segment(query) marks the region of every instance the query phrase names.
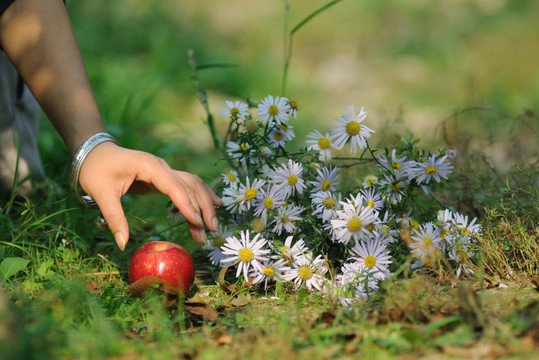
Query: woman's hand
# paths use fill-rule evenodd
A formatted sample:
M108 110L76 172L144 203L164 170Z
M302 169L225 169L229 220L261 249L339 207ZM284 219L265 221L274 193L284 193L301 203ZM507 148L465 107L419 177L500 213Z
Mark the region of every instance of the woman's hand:
M188 222L191 233L195 241L203 244L206 240L204 222L210 231L217 231L219 226L214 207L222 205L220 198L197 176L186 172L174 170L162 159L148 153L123 148L111 142L106 142L97 146L89 153L81 167L79 178L79 182L84 191L93 198L99 207L120 249L124 250L129 238L129 227L120 200L128 191L138 193L145 193L157 190L169 197Z

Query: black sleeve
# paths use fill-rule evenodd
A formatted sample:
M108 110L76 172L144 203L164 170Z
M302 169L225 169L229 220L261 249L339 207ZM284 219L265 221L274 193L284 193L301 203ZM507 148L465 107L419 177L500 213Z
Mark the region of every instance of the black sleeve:
M16 0L0 0L0 16L2 15L4 11L8 8L11 3L15 1Z

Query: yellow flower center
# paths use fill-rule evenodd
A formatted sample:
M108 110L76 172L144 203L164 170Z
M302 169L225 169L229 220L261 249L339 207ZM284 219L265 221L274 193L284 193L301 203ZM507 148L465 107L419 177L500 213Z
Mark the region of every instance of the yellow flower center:
M310 279L313 275L313 273L312 268L308 265L303 265L298 268L298 277L302 280L306 280Z
M348 220L347 225L348 230L352 232L355 232L361 229L362 225L362 221L357 217L353 217Z
M232 116L237 116L240 112L240 110L236 107L234 107L230 109L230 112Z
M318 146L323 150L328 149L331 145L331 144L330 140L326 137L321 137L318 141Z
M256 218L252 221L251 226L254 231L259 233L263 231L265 227L265 226L261 219L260 218Z
M296 184L298 180L298 176L294 174L291 174L288 178L288 184L291 185L291 186Z
M284 223L288 223L289 221L289 219L287 215L284 215L281 219L281 221L284 225Z
M219 247L220 247L225 244L225 241L223 237L221 236L216 236L213 240L213 242L214 246Z
M253 260L254 258L254 254L251 249L243 247L239 250L238 255L239 259L243 262L249 262Z
M374 223L371 223L367 225L366 224L365 228L367 231L372 232L375 230L375 226Z
M294 109L297 109L298 106L298 102L295 100L290 100L289 103L290 107Z
M251 200L255 198L257 193L255 189L251 188L250 188L246 190L245 195L245 199L247 200Z
M432 247L432 239L429 237L425 237L423 241L423 244L425 248L429 248Z
M274 135L274 139L278 141L282 140L284 136L282 132L278 131L275 131L273 137Z
M434 175L437 171L436 167L432 165L427 167L426 166L425 173L428 175Z
M462 263L467 262L468 258L467 252L463 250L458 250L458 254L459 262Z
M249 150L249 146L246 144L242 144L241 143L240 148L243 152L247 152Z
M376 265L376 258L374 256L370 255L369 255L365 258L364 262L366 267L371 268Z
M410 226L414 229L418 230L419 229L419 225L418 221L414 220L413 219L410 223Z
M336 202L334 198L330 196L329 196L325 198L322 203L326 209L332 209L336 206Z
M268 209L270 209L273 205L273 200L270 198L266 198L264 201L264 207Z
M270 277L274 275L275 272L273 268L269 267L265 267L263 270L263 274L266 276Z
M270 105L268 109L268 113L272 116L276 116L279 112L279 110L277 106L275 105Z
M248 132L253 133L257 130L258 126L257 122L253 120L248 120L245 124L245 126Z
M399 163L392 163L392 166L393 168L398 170L401 169L401 164Z
M373 200L372 199L368 201L367 204L371 209L374 209L375 204Z
M446 238L446 234L447 236L450 232L449 229L444 228L444 229L441 230L440 236L445 242Z
M346 124L345 130L348 135L353 136L359 134L361 126L360 124L354 121L351 121Z
M235 182L236 181L236 177L234 173L230 172L228 173L227 174L228 179L232 182Z
M460 227L459 229L459 233L462 235L468 235L469 233L468 229L465 227Z
M369 177L369 178L366 179L366 181L367 185L372 186L374 183L374 179Z
M321 190L326 191L330 189L331 185L331 181L329 180L325 180L322 184Z

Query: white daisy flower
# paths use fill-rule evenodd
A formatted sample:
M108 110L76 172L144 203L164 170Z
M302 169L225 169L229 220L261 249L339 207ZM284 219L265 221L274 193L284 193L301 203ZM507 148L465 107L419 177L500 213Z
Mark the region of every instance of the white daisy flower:
M246 177L246 184L240 183L237 197L235 198L235 202L239 204L238 212L242 212L245 210L249 210L255 203L256 198L259 192L265 184L265 180L255 178L251 185L249 177Z
M311 202L313 209L312 215L316 215L325 222L337 217L337 210L341 210L341 193L333 193L329 191L319 191L311 196L312 200Z
M289 117L293 117L295 120L297 117L298 103L296 100L290 99L292 100L289 100L288 104L290 107L289 113Z
M283 164L278 168L270 173L268 176L270 182L278 184L284 188L287 196L294 195L296 192L301 195L306 187L303 178L302 180L303 167L302 163L293 161L292 159L289 159L288 164Z
M224 183L226 185L231 185L232 183L236 183L239 181L238 178L238 173L236 170L232 169L231 168L228 172L224 173L221 175Z
M392 149L390 162L385 155L381 155L378 159L380 163L388 168L392 168L394 172L397 179L414 177L415 174L414 167L417 164L413 161L406 161L407 156L403 156L397 159L396 153L396 149Z
M329 168L325 167L316 169L317 173L316 181L312 181L308 182L313 186L312 192L314 193L322 191L335 191L336 187L335 186L339 184L338 180L340 176L338 172L339 168L330 166Z
M277 126L277 127L284 131L286 135L286 141L289 141L295 138L295 133L292 126L284 124L281 124Z
M363 188L368 188L378 184L379 180L377 176L373 175L367 175L364 179L362 184Z
M221 107L222 112L220 114L221 116L226 117L239 118L244 120L249 114L249 109L248 105L242 102L238 101L225 101L227 107Z
M427 224L420 225L419 230L413 229L412 231L410 248L411 248L413 253L423 262L426 260L433 258L440 249L440 244L441 240L440 235L440 230L430 222L426 223Z
M284 204L286 194L282 188L274 184L269 184L267 190L261 189L257 194L254 205L255 207L254 216L260 216L262 222L265 226L267 223L268 210L273 209Z
M397 241L399 238L399 233L397 227L401 219L395 217L395 215L391 214L386 210L383 217L380 222L375 225L375 231L381 235L387 236L387 240L392 243Z
M279 235L281 234L283 230L288 233L291 234L295 232L297 228L297 223L303 219L300 215L303 212L304 208L300 206L294 205L290 205L288 206L282 206L277 209L278 212L271 223L274 227L271 231Z
M360 190L360 194L363 195L364 199L364 204L373 210L379 212L383 208L383 204L384 204L380 193L379 193L372 187L369 188L365 190L364 189Z
M374 131L360 123L366 118L367 114L362 107L358 114L355 113L354 105L349 105L347 108L347 115L343 110L342 115L342 119L337 119L337 121L332 129L332 133L331 138L336 149L342 149L347 142L351 141L350 150L351 153L356 153L358 148L363 149L367 147L367 139L369 139Z
M257 108L258 112L258 116L260 117L263 124L265 125L269 123L270 127L273 124L279 125L287 122L289 118L290 106L287 98L281 97L275 97L269 95L259 104Z
M451 160L455 159L457 155L457 150L453 150L449 149L451 150L447 150L447 157Z
M168 209L168 213L167 218L174 220L175 222L179 222L185 219L178 208L172 203L169 207Z
M367 241L372 242L378 242L382 244L386 245L390 243L394 243L398 241L398 231L397 233L396 229L394 233L390 232L385 226L383 223L381 227L378 223L377 225L379 225L375 227L375 232L374 230L372 234L373 236Z
M298 239L292 246L292 242L294 237L295 236L291 235L286 238L285 243L281 246L277 247L273 247L275 252L278 254L272 257L275 259L280 259L284 261L285 265L292 265L297 258L309 252L309 250L305 244L304 239Z
M315 130L306 137L310 139L306 141L308 150L316 150L319 154L319 159L324 162L330 161L332 159L333 147L331 138L328 133L322 134L319 131Z
M267 158L268 158L272 155L272 151L269 147L265 146L264 146L259 149L259 150L262 155L263 156Z
M298 257L292 265L291 269L284 274L284 279L288 281L293 281L295 289L299 289L304 283L308 291L321 290L325 280L324 276L327 271L327 268L324 263L324 259L319 255L313 260L313 256L310 252L305 255Z
M451 210L447 209L443 210L439 210L437 214L437 219L439 223L445 227L447 227L451 224L453 223L453 214Z
M456 272L457 279L459 278L462 272L469 275L474 274L473 270L469 266L470 260L468 260L476 254L470 251L463 245L453 247L449 254L449 258L457 263L458 265Z
M468 216L457 213L454 214L453 222L458 228L461 235L466 235L471 234L475 235L477 234L481 234L482 230L482 226L479 224L475 224L477 218L473 218L468 224Z
M380 183L385 193L385 201L393 205L395 205L401 202L403 198L403 193L407 185L407 182L393 178L392 174L390 178L386 173L383 180Z
M257 269L262 269L261 261L268 260L266 256L269 252L269 250L263 248L267 242L260 234L256 234L254 238L251 241L249 231L241 231L241 237L239 240L237 237L233 236L226 238L225 243L222 247L222 253L228 257L221 260L223 266L239 265L235 276L238 277L242 272L245 279L248 279L248 273L251 266Z
M251 272L252 284L254 285L260 283L264 280L264 289L266 289L268 285L268 282L279 281L277 282L282 282L284 273L291 269L285 264L284 260L280 259L275 261L266 261L262 262L262 270L253 268Z
M223 202L223 206L227 209L226 210L233 214L236 213L241 213L243 210L243 206L242 202L237 200L241 195L237 182L231 183L228 187L224 188L223 193L221 198Z
M371 274L379 280L385 280L390 276L389 266L392 262L390 259L390 253L385 244L377 241L370 241L365 243L361 242L355 244L351 250L353 259L364 265L367 269L369 274Z
M243 143L239 144L233 141L228 141L226 147L227 145L227 154L231 157L237 160L240 164L244 166L248 163L252 163L253 161L252 157L255 155L255 149L252 149L248 143Z
M282 147L283 148L285 147L287 139L287 136L285 131L279 127L274 127L272 131L269 133L268 138L269 140L272 144L274 148Z
M211 262L215 265L221 265L221 261L227 256L222 253L222 247L225 243L225 239L229 237L233 236L233 232L225 226L220 225L218 232L210 232L208 238L208 242L202 246L203 249L210 251L208 255Z
M431 179L433 179L437 182L441 182L441 178L446 179L448 174L451 173L452 165L445 161L447 157L447 155L441 157L440 159L436 160L435 154L432 154L426 162L422 163L416 163L415 169L416 177L418 184L424 182L428 184Z
M343 206L343 210L337 211L337 218L330 221L333 228L334 228L337 241L346 244L353 240L357 242L369 236L371 232L366 228L375 222L377 215L373 210L366 206L360 206L360 204L355 205L350 202L340 202Z
M342 306L347 307L356 301L367 299L369 295L378 290L378 281L373 276L369 276L369 272L362 263L356 261L343 264L340 273L336 277L335 287L333 292L335 297L338 299Z

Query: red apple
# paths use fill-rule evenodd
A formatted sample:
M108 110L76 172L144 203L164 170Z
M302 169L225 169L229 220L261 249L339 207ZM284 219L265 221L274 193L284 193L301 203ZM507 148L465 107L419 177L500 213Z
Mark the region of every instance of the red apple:
M153 241L147 243L135 252L129 264L129 276L131 283L145 277L153 275L169 282L177 287L180 293L184 295L188 293L194 281L195 270L192 258L185 248L177 244L164 241Z

